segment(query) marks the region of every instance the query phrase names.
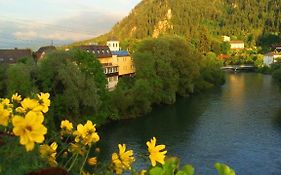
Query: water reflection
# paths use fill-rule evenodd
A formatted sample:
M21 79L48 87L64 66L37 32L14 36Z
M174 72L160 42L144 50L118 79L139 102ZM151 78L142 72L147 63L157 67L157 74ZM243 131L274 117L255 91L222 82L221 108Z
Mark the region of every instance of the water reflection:
M241 175L274 175L281 174L281 134L280 130L281 126L281 96L278 88L272 81L271 77L267 75L255 74L226 74L226 84L220 89L186 99L179 99L175 105L158 107L145 117L133 120L123 121L108 125L102 129L102 143L103 155L109 155L115 151L118 143L127 143L129 148L134 149L136 153L142 154L146 154L146 147L145 142L153 136L157 137L160 143L166 144L170 155L174 155L182 157L182 162L193 164L196 168L198 174L215 174L213 164L218 161L226 163L230 165ZM145 160L141 159L135 166L140 168L145 166ZM105 160L110 157L104 157Z

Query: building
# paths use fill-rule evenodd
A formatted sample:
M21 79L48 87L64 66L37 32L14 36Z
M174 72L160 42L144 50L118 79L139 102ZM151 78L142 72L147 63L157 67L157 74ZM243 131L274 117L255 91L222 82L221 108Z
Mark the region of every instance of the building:
M271 48L273 52L276 52L281 53L281 44L275 44L277 45L272 45L272 46Z
M118 66L116 65L111 64L113 63L103 63L104 72L107 78L107 88L109 91L114 90L118 83Z
M0 49L0 63L3 64L13 64L15 63L22 58L32 58L32 51L29 49L20 49L14 48L16 49Z
M234 40L229 42L231 46L231 50L241 50L245 48L244 42L239 40Z
M108 81L107 88L111 91L112 89L113 91L116 86L118 82L119 69L117 64L113 63L113 57L111 52L108 46L94 45L86 45L82 46L78 46L78 48L87 52L94 54L103 66L104 72L107 78L107 83Z
M56 50L56 47L54 46L43 46L45 47L40 47L34 54L35 60L38 61L44 58L45 54L48 53L49 53Z
M264 64L265 65L269 67L272 66L270 65L279 61L281 61L281 53L274 52L270 52L265 55L264 56L263 62Z
M129 54L129 52L127 51L112 51L113 63L113 64L118 65L119 69L119 76L129 76L134 74L135 73L135 69L134 65L133 60Z
M226 42L230 42L230 40L231 40L229 36L222 36L223 41Z
M119 51L120 49L120 45L119 41L107 41L107 45L111 51Z

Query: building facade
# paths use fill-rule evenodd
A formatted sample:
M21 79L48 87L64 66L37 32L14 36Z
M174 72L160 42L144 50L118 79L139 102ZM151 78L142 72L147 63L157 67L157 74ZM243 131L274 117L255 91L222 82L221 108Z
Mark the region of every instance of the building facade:
M17 63L20 59L25 58L32 58L32 51L29 49L20 49L14 48L16 49L0 49L0 64L12 64Z
M270 52L265 55L264 56L263 62L265 66L271 67L269 66L272 66L270 65L279 61L281 61L281 54L279 53L274 52Z
M132 57L129 55L128 51L112 51L112 59L113 64L118 65L119 69L119 76L129 76L134 74L135 73L135 69Z
M107 78L107 87L109 91L114 90L118 82L119 69L117 64L113 63L113 57L111 52L108 46L94 45L87 45L83 46L79 46L78 48L87 52L90 53L94 54L103 66L104 72Z
M118 41L107 41L107 45L111 51L119 51L120 49L120 42Z
M246 47L245 46L243 41L236 40L231 41L229 42L231 46L231 49L234 50L242 50Z

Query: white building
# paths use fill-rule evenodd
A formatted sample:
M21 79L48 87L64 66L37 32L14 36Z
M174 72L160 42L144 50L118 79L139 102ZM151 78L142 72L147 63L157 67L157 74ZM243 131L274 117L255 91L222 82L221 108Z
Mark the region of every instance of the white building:
M281 54L276 53L272 52L269 53L268 52L265 56L264 54L264 59L263 61L264 65L268 66L269 67L272 65L270 64L277 62L278 57L280 60L281 58Z
M120 49L120 45L119 41L107 41L107 46L109 47L110 51L119 51Z
M229 42L231 46L231 49L234 50L240 50L244 49L245 46L243 41L235 40Z
M230 37L228 36L222 36L224 42L230 42Z

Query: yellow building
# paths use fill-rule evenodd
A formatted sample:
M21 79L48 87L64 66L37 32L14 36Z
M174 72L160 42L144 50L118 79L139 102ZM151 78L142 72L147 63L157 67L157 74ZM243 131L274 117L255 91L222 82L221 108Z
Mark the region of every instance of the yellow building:
M129 55L128 51L112 51L112 62L114 65L118 65L119 69L119 76L124 76L133 75L135 73L135 69L132 57Z
M117 86L119 73L118 72L119 69L117 64L115 63L113 63L113 57L111 52L108 46L92 45L86 45L77 47L87 52L94 54L103 66L104 72L107 78L108 83L107 86L107 87L109 91L114 90L116 86Z

